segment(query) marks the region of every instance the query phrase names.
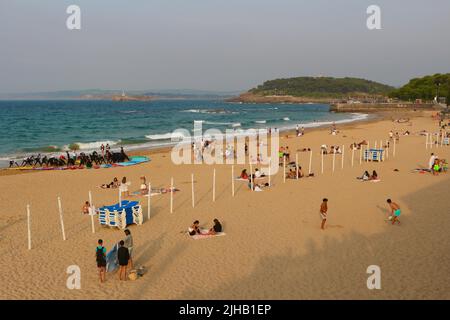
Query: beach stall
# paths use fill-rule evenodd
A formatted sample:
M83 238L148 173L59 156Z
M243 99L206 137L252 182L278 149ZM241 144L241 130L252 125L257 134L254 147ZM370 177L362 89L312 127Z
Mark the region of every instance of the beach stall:
M376 161L381 162L379 161L384 161L384 149L378 149L372 148L368 150L365 150L364 153L364 161Z
M143 217L142 208L138 201L132 201L124 200L119 203L109 206L104 206L98 209L98 216L100 225L103 225L112 227L116 227L120 229L125 229L127 225L134 224L141 225L143 222Z

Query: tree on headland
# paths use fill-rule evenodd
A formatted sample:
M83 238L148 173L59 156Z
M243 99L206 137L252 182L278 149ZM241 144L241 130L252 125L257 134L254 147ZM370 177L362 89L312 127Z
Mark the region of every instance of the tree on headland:
M268 81L250 90L250 93L265 96L269 96L273 95L280 96L308 97L315 98L346 98L352 95L385 95L394 89L393 87L373 81L363 79L346 77L344 78L322 77L297 77L295 78L277 79Z
M437 95L441 96L448 96L450 89L450 73L446 74L440 74L430 75L420 78L416 78L412 79L405 85L400 88L393 91L389 94L391 97L406 101L413 101L417 99L432 101Z

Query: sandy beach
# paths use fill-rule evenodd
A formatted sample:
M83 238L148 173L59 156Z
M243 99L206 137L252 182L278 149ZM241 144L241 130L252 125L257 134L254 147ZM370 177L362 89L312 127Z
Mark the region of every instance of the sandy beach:
M282 170L272 177L272 187L261 192L250 192L245 182L236 181L234 198L231 193L231 165L173 165L168 150L139 153L151 155L151 162L128 168L34 172L30 174L10 174L3 170L0 176L0 250L2 257L0 264L0 299L450 299L450 204L448 197L450 178L449 173L437 175L412 173L411 169L427 167L431 151L443 158L450 159L450 146L425 148L425 137L417 133L422 130L438 132L438 125L429 113L410 113L411 124L394 123L386 116L381 120L337 126L340 133L336 136L330 135L328 129L307 130L304 137L282 137L280 145L289 146L292 161L298 148L311 148L313 152L312 170L316 177L283 181ZM141 226L129 225L135 244L134 264L147 266L148 272L136 281L119 282L117 273L107 274L106 283L100 285L94 256L97 239L102 238L107 249L124 237L123 231L99 226L96 220L96 233L92 234L89 216L81 214L81 207L92 190L94 206L117 203L117 190L106 190L98 187L116 177L126 176L132 183L130 190L139 190L139 178L143 174L151 181L152 187L169 187L171 176L180 192L174 194L174 213L169 213L169 194L152 197L151 218ZM380 163L359 163L357 151L352 168L350 143L368 140L373 147L374 141L387 141L390 129L401 134L394 158L391 151L387 160ZM202 227L210 228L215 217L224 225L225 236L193 241L184 231L198 218ZM332 155L325 156L324 174L320 172L320 148L321 144L346 146L343 170L340 155L336 156L336 169L332 174ZM81 290L71 290L66 287L66 268L77 264L81 270ZM402 207L401 224L393 226L385 221L389 213L386 198L391 198ZM366 285L369 265L381 266L381 290L369 290ZM329 217L326 229L320 230L319 208L323 197L329 198ZM26 204L31 205L32 249L27 249ZM365 170L378 172L382 181L375 183L356 180ZM67 240L62 240L57 202L58 195L62 200L65 229ZM300 165L307 171L310 153L298 152ZM212 203L212 183L213 167L217 171L216 200ZM195 209L191 205L191 172L195 175ZM131 199L141 201L145 218L147 214L147 198L134 195ZM247 165L235 165L235 176L238 172ZM401 135L406 130L412 133L408 136Z

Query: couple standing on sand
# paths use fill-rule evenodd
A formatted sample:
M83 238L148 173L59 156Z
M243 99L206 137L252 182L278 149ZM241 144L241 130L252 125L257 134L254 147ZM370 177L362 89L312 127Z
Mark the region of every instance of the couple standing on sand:
M399 217L401 213L400 206L396 203L391 200L392 199L387 199L387 202L391 209L391 214L389 218L392 222L392 226L393 225L397 222L399 224L401 223L400 222L398 218ZM321 227L322 230L326 229L325 228L325 224L327 219L328 203L328 199L324 198L320 208L320 216L322 220Z
M133 267L132 257L133 247L133 239L129 230L125 228L125 239L119 242L119 247L117 251L117 258L119 265L119 280L126 280L127 267L130 266L131 270ZM105 282L107 261L106 260L106 249L103 245L103 240L99 238L98 242L98 246L96 248L96 260L99 271L100 282Z

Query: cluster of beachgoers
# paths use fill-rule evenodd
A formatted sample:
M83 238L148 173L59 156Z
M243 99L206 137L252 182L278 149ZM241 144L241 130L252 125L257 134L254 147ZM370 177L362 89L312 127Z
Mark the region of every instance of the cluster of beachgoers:
M16 160L9 160L9 168L27 168L46 167L82 167L91 168L96 166L119 163L121 162L130 161L130 159L121 146L120 152L111 152L109 145L105 148L102 144L101 153L100 153L95 150L91 153L80 152L79 154L74 151L66 151L65 154L55 155L44 155L38 154L25 157L20 165Z
M359 163L362 173L355 181L368 182L363 185L372 188L369 182L373 182L388 181L392 178L383 162L389 161L389 171L399 172L396 153L405 136L424 137L426 150L433 148L428 162L422 168L411 170L436 175L445 174L448 170L448 163L445 156L439 156L438 153L446 154L448 149L438 147L448 147L450 135L448 131L450 122L440 121L438 129L414 131L409 127L402 135L395 130L378 131L370 136L364 135L345 136L349 132L346 128L338 130L334 123L328 134L338 137L344 144L340 145L334 137L322 144L325 134L312 142L302 143L305 138L304 129L299 129L293 136L282 137L276 160L280 167L279 173L272 174L265 160L258 154L257 160L250 157L247 142L245 146L245 155L249 162L239 167L238 174L234 175L234 165L226 168L231 169L231 183L222 183L222 189L231 187L231 196L235 196L244 189L250 192L266 192L268 198L272 199L270 193L278 193L280 187L286 195L283 201L288 201L291 190L297 189L296 179L307 182L309 186L317 180L332 179L337 166L341 170L354 168ZM97 241L95 256L100 281L105 282L107 274L118 270L117 277L120 281L137 279L145 274L146 270L136 253L136 245L130 231L142 233L132 225L140 225L144 222L149 221L151 208L158 212L165 210L173 214L174 210L184 211L189 204L189 194L181 194L184 198L181 204L175 208L173 204L173 194L181 189L175 188L172 176L170 186L164 186L162 176L156 171L150 173L152 180L139 169L132 169L122 175L108 178L107 173L101 177L108 180L101 184L92 177L96 176L92 171L91 180L100 190L98 203L112 202L120 196L117 204L95 208L91 199L83 201L81 210L84 216L91 216L92 229ZM336 227L333 222L338 201L336 194L329 193L321 187L319 194L321 201L314 199L315 213L314 228L332 234ZM213 220L211 225L202 225L196 211L187 218L195 221L179 233L193 240L213 238L224 235L223 212L216 212L208 218ZM407 226L401 217L404 204L397 194L389 192L378 195L379 203L383 203L390 213L382 219L390 224ZM212 139L203 141L201 146L193 145L191 157L195 158L208 148L213 148L216 142ZM154 195L170 194L170 211L160 204L156 205L150 202ZM111 240L111 233L104 232L105 228L118 229L126 233L124 238ZM194 173L191 177L192 193L192 210L206 200L204 195L194 202ZM207 189L213 194L213 204L216 199L216 169L213 168L213 185ZM171 175L176 174L177 182L187 184L186 177L182 180L178 175L181 171L164 171ZM142 215L142 207L147 200L148 215L145 220ZM163 155L156 169L167 163L167 155ZM128 174L139 180L134 189ZM99 232L94 225L93 219L97 219L102 227ZM62 233L65 241L62 209L60 204ZM230 219L227 215L226 221L227 233L231 230ZM244 188L234 187L235 181L241 181ZM90 155L106 156L108 150L100 155L101 150ZM284 183L290 187L283 190ZM223 189L219 197L224 198ZM209 170L202 166L200 171ZM236 157L234 151L230 157ZM303 153L299 162L299 153ZM29 238L29 250L32 242ZM165 219L162 215L156 218ZM172 229L168 233L177 232ZM183 225L188 225L186 220ZM159 185L154 182L159 181Z

